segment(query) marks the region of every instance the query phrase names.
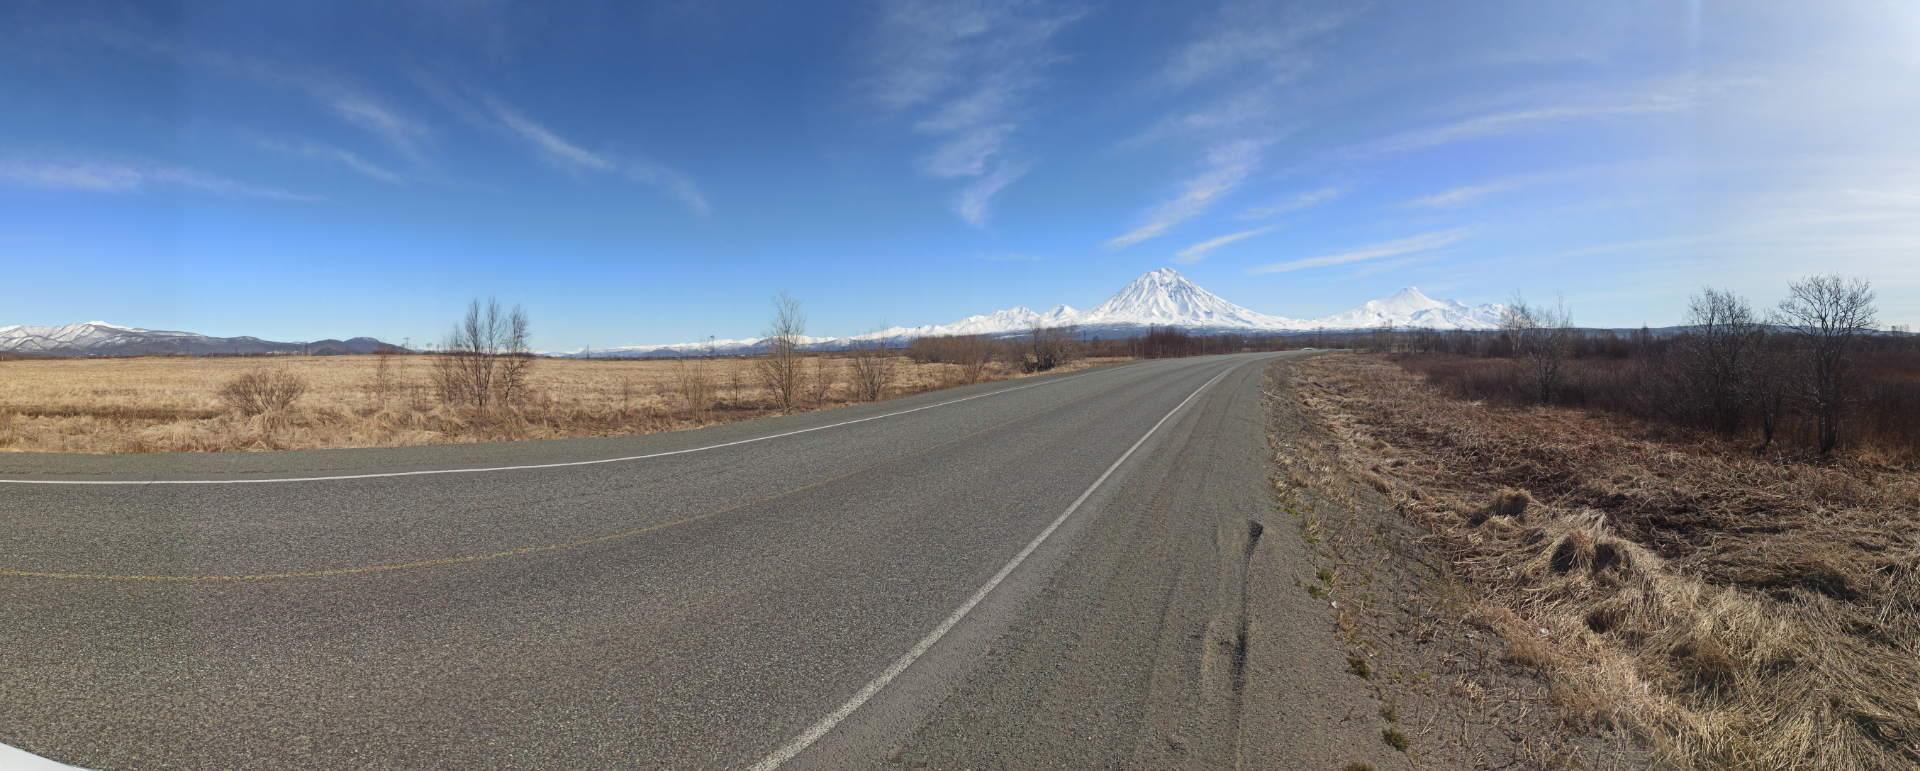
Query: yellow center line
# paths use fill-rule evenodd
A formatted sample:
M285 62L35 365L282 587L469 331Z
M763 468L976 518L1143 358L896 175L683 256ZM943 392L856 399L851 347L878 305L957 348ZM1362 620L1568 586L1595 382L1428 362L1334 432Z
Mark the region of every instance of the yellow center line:
M412 562L301 572L241 575L193 576L90 574L0 570L0 577L111 581L190 582L233 581L259 581L322 577L395 571L471 562L479 562L571 548L644 534L693 522L760 504L827 484L910 458L1064 408L1069 405L1106 393L1121 386L1115 386L1052 407L861 468L745 503L696 515L679 520L570 542L523 548L487 554L461 556Z

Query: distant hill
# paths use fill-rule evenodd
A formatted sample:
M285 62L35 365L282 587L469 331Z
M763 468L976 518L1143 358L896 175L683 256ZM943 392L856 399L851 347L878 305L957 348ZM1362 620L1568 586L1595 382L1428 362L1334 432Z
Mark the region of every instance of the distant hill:
M95 321L56 327L11 326L0 328L0 352L42 356L107 356L308 353L324 354L371 353L387 343L369 337L357 337L347 340L330 339L300 343L276 342L249 336L225 338L207 336L185 332L138 329Z

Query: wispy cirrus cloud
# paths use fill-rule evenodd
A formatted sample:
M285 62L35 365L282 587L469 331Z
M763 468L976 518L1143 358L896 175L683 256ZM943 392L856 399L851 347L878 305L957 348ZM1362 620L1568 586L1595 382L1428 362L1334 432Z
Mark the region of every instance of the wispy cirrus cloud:
M1117 250L1168 233L1174 226L1205 213L1217 202L1238 188L1249 174L1260 165L1262 153L1269 142L1263 140L1241 139L1212 148L1201 172L1183 183L1181 194L1150 209L1135 229L1106 243L1106 249Z
M256 186L205 172L182 167L140 167L102 162L62 162L17 158L0 161L0 184L51 190L115 193L126 193L171 190L205 193L224 197L303 201L323 200L318 196L300 194L279 189Z
M1692 92L1661 89L1648 94L1614 102L1582 105L1564 105L1496 113L1432 128L1410 131L1350 148L1341 154L1356 156L1373 156L1418 150L1451 143L1529 130L1548 125L1584 120L1648 115L1681 111L1693 107L1698 101Z
M1144 85L1148 91L1171 95L1199 91L1198 103L1185 103L1178 111L1161 118L1141 133L1119 142L1119 148L1133 148L1170 137L1218 137L1224 134L1277 133L1299 118L1287 109L1294 102L1285 97L1287 87L1315 70L1317 61L1307 50L1312 41L1348 23L1361 9L1352 4L1303 2L1286 4L1241 0L1225 4L1196 28L1193 38L1180 47Z
M1351 251L1324 256L1258 266L1247 271L1247 275L1262 275L1370 260L1437 249L1458 241L1470 234L1467 228L1455 228L1366 246Z
M406 117L366 96L337 83L309 82L302 84L314 97L326 105L336 116L373 134L415 162L420 162L425 156L423 146L432 134L425 124Z
M337 162L371 178L397 185L403 185L407 182L401 175L369 161L350 151L324 144L309 141L296 144L270 141L259 141L263 148L296 156Z
M1350 191L1342 187L1327 187L1301 193L1270 205L1250 208L1236 217L1243 220L1254 220L1270 218L1282 214L1306 209L1341 198Z
M961 191L954 206L959 217L977 227L984 226L992 197L1028 170L1031 164L1007 160L1007 147L1026 116L1026 103L1031 93L1045 83L1044 70L1062 58L1053 50L1052 39L1061 29L1084 15L1082 11L1053 9L1020 2L951 3L904 2L887 5L876 25L872 63L875 74L863 82L864 88L885 113L919 116L909 122L913 131L934 138L935 147L917 162L924 172L939 178L982 177Z
M1205 258L1209 252L1225 245L1273 231L1277 226L1269 227L1229 234L1190 246L1177 252L1173 262L1182 264L1190 264Z
M650 161L615 157L593 152L563 138L526 116L523 112L491 95L484 95L480 98L492 117L505 131L527 143L551 163L571 171L586 171L618 174L632 180L658 188L678 198L694 211L704 214L710 212L710 205L692 181L678 172Z
M615 165L605 159L563 139L528 118L518 110L503 103L494 97L485 95L483 101L498 121L513 133L531 144L545 156L559 165L577 170L612 171Z
M993 198L1002 190L1027 172L1029 167L1023 165L1011 166L1002 164L993 172L964 188L955 198L954 210L963 220L976 227L984 227Z
M1338 28L1352 16L1351 9L1343 6L1300 3L1282 5L1244 1L1227 3L1205 28L1204 33L1180 49L1156 76L1159 82L1179 89L1210 82L1249 69L1255 70L1261 81L1272 82L1272 76L1299 69L1305 62L1299 46L1302 42Z

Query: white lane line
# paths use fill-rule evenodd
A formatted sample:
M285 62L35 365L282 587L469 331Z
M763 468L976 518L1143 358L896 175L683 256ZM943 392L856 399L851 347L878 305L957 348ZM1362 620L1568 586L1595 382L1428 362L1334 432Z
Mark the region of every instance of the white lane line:
M1031 388L1047 386L1102 373L1097 371L956 399L901 411L777 434L688 449L640 455L593 460L522 465L323 476L272 478L191 480L25 480L0 478L0 484L82 485L145 485L260 484L323 481L447 474L478 473L580 466L624 462L700 452L780 438L899 416L991 396L1001 395Z
M1145 433L1062 513L943 622L844 704L789 743L752 766L749 771L772 771L799 754L856 711L936 644L1072 515L1110 476L1164 424L1196 397L1238 367L1232 365L1191 394Z
M87 771L81 768L57 762L5 744L0 743L0 769L6 769L10 771Z

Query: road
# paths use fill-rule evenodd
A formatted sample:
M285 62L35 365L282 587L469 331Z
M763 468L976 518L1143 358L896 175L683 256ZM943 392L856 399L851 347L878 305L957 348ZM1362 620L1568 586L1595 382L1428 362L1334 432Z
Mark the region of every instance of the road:
M995 647L1058 614L1072 615L1076 629L1168 640L1185 598L1169 576L1162 596L1064 607L1057 591L1123 563L1178 575L1138 522L1145 516L1219 547L1214 519L1179 525L1178 513L1261 506L1260 376L1270 354L1140 362L926 394L872 405L648 437L447 447L196 456L0 457L0 742L88 769L872 768L924 755L938 768L987 751L1012 768L1093 750L1021 725L1072 690L1132 707L1099 712L1100 751L1148 763L1139 746L1114 744L1156 720L1189 723L1180 735L1227 753L1236 713L1231 706L1179 717L1166 706L1212 698L1166 679L1175 663L1140 660L1134 677L1104 680L1072 663L1047 668ZM1012 681L1025 684L995 703L967 683ZM1183 624L1209 624L1204 607ZM1222 518L1244 529L1247 511ZM1061 720L1096 720L1069 708Z

